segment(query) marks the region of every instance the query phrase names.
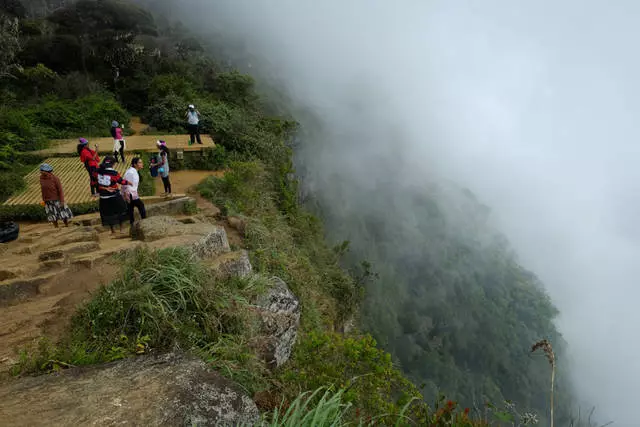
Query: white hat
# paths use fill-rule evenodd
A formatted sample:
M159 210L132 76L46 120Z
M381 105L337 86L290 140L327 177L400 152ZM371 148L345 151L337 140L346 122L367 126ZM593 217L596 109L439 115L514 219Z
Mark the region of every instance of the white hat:
M189 104L188 108L193 109L196 107L192 104Z

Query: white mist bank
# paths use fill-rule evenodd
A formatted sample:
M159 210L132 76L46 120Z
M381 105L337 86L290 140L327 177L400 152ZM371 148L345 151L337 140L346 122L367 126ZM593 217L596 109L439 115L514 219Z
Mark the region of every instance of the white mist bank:
M640 149L637 124L640 113L640 60L635 56L640 3L630 0L608 3L579 0L522 2L504 0L466 1L389 1L199 0L200 7L189 11L200 25L243 40L248 53L263 58L296 103L315 112L332 136L298 151L310 173L309 186L323 192L323 176L338 174L354 186L367 184L391 166L409 183L427 182L427 174L437 173L471 189L492 210L495 223L509 238L524 265L540 276L562 314L557 324L569 343L572 360L559 360L560 370L570 365L580 396L596 405L598 417L626 427L637 424L634 412L635 397L640 395L640 364L634 330L640 322L636 285L640 272ZM376 168L375 163L385 159L392 163Z

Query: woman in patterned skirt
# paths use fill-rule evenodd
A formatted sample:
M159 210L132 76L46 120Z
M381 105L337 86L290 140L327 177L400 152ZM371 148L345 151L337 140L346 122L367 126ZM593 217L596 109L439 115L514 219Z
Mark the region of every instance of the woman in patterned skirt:
M52 223L58 229L58 221L62 220L64 224L68 227L68 222L73 216L72 212L65 203L64 194L61 183L58 177L53 174L53 169L51 165L45 163L40 166L41 175L40 176L40 183L43 201L48 221Z

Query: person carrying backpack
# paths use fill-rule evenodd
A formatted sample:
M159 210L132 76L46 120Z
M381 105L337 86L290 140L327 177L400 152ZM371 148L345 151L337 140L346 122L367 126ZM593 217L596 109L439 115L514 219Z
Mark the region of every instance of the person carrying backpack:
M169 150L166 145L166 142L162 140L158 140L156 144L160 150L159 154L158 171L163 183L165 192L163 196L171 196L171 183L169 177Z

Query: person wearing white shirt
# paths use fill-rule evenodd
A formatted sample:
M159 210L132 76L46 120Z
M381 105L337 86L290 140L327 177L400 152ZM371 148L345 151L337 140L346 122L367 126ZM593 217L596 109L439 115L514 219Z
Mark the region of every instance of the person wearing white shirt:
M146 208L138 193L138 187L140 180L139 171L144 167L142 159L138 157L134 157L131 162L131 167L127 169L123 177L123 178L131 184L122 186L123 197L128 204L128 210L131 226L134 222L134 208L137 207L140 214L141 219L146 218Z
M190 145L194 144L196 139L198 144L202 144L199 127L200 114L193 104L190 104L187 111L185 115L187 120L187 125L190 136Z

